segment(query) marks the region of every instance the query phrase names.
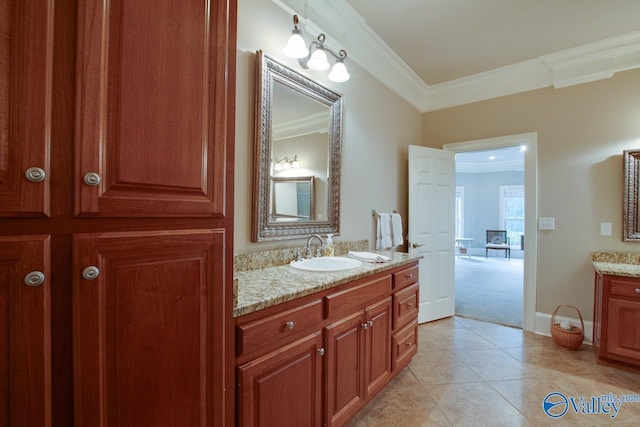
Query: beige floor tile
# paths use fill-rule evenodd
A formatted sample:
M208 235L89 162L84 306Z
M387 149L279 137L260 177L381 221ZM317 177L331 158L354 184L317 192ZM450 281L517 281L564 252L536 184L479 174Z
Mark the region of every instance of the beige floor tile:
M552 338L539 335L521 330L516 328L501 326L490 328L491 327L482 328L477 328L472 330L477 334L494 345L501 348L516 347L543 346L554 346L555 344Z
M378 395L370 402L353 418L345 425L349 427L393 427L408 426L423 427L434 426L447 426L451 425L433 400L408 369L405 369Z
M492 348L496 348L496 346L492 344L469 329L451 329L448 334L440 334L437 338L442 345L451 350L481 349Z
M455 317L419 326L419 350L409 366L360 412L348 425L365 427L464 426L614 426L640 426L640 402L623 403L615 420L604 414L590 415L569 411L560 418L552 419L544 413L542 402L549 393L556 391L579 402L580 397L587 399L604 394L640 394L640 374L598 364L593 349L585 344L577 351L571 351L556 345L550 337L540 336L511 328L459 317Z
M479 382L484 380L481 377L455 356L450 351L430 352L426 352L420 351L413 359L409 366L409 368L413 373L420 383L426 387L431 384L446 384L468 382Z
M432 385L428 387L428 391L450 422L456 426L472 425L477 426L508 426L531 425L530 421L525 418L522 414L487 383L465 383L461 384Z
M455 356L461 360L485 381L515 379L528 378L532 378L537 375L535 369L531 369L525 364L512 357L500 349L478 349L476 350L467 350L454 352Z

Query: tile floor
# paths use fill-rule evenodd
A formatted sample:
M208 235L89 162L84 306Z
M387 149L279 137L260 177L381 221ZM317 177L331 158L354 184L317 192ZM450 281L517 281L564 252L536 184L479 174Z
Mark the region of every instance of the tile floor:
M419 351L408 367L401 373L348 423L348 427L470 426L640 426L640 402L622 404L614 419L605 414L576 414L571 403L567 404L568 411L560 418L551 418L543 411L542 402L549 393L558 392L578 403L580 397L586 398L582 402L591 402L591 398L611 393L618 396L640 394L640 374L597 364L592 347L583 344L577 352L558 347L551 338L504 326L458 317L453 317L419 326ZM559 410L566 406L561 404L552 410Z

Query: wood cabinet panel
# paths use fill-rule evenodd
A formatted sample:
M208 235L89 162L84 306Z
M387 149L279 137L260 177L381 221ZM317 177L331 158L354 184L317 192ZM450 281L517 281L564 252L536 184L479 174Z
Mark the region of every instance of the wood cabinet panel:
M133 2L121 0L87 0L79 2L78 19L77 79L76 150L76 214L107 216L223 216L224 212L227 123L226 110L228 101L227 76L229 71L225 44L228 13L226 2L203 2L199 0L140 0ZM84 184L85 175L92 172L100 176L99 185Z
M418 345L418 325L417 319L393 335L393 345L392 368L394 372L400 369L407 365L413 356L417 353Z
M50 238L46 236L0 236L0 426L51 426L51 364L50 271ZM34 270L44 274L44 282L37 286L28 286L25 282L25 276Z
M163 426L186 425L212 425L222 409L219 405L224 392L223 373L225 343L217 324L221 324L224 311L223 288L224 231L217 230L183 230L168 232L108 233L74 236L73 291L76 425L146 425ZM94 280L88 280L82 276L86 266L97 266L101 272Z
M366 318L368 325L366 336L365 355L366 355L365 366L366 371L365 376L367 394L375 393L379 390L388 382L391 372L391 316L392 310L391 297L389 297L367 308L366 313Z
M289 339L317 328L323 318L323 302L319 299L298 307L255 321L246 324L242 324L237 327L237 341L238 355L240 355L254 351L271 347L277 345L284 339Z
M387 276L377 277L367 280L363 283L348 289L334 293L325 297L326 303L327 317L331 317L349 313L358 307L364 308L369 302L390 291L392 286L391 277Z
M400 271L393 274L393 286L395 290L401 289L411 284L418 282L419 278L419 267L413 266Z
M393 295L394 307L393 329L396 330L402 327L412 320L418 317L418 300L419 284L416 283L407 288L397 292Z
M320 426L322 422L321 400L322 392L322 356L320 351L322 343L321 330L313 334L239 367L238 369L239 395L238 407L239 413L238 426Z
M0 216L49 216L50 168L49 149L51 126L51 110L53 43L53 0L3 0L0 4ZM30 182L24 174L32 167L40 168L44 173L45 178L38 182Z
M341 425L355 413L365 398L364 371L364 335L365 331L362 326L364 322L363 312L360 311L348 317L329 326L325 329L326 351L326 401L327 425Z
M608 329L607 352L609 357L627 362L636 363L640 363L640 298L636 301L617 298L613 297L609 299L609 306L608 325L616 325Z

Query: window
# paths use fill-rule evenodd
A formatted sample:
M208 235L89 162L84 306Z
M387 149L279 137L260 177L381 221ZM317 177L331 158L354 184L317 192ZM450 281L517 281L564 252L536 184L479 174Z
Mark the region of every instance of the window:
M455 205L455 237L460 238L464 237L464 186L456 186Z
M507 237L509 238L511 246L519 248L522 234L524 236L524 216L525 208L524 185L505 185L500 187L500 222L502 229L507 230Z

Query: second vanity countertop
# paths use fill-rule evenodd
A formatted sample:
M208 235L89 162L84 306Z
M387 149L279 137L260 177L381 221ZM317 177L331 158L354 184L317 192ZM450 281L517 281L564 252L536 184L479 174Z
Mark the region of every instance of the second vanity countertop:
M405 253L375 252L392 258L390 262L380 263L372 263L362 262L360 266L349 270L332 272L313 272L294 269L289 264L234 273L234 277L237 281L237 302L234 308L234 317L239 317L246 314L327 289L384 271L399 267L408 264L422 258L422 256Z
M594 251L592 255L592 262L596 272L606 275L612 275L628 277L640 277L640 253L630 252L604 251Z

